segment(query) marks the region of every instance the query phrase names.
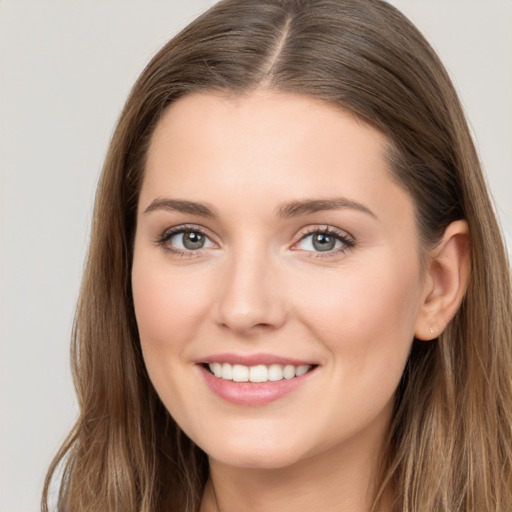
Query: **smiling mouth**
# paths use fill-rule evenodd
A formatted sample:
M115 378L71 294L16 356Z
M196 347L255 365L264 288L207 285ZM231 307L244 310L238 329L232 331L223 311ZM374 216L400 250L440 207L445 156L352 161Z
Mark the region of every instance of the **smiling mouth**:
M275 382L283 380L290 380L297 377L300 377L313 370L317 365L306 364L297 366L289 364L285 365L277 364L248 366L237 364L215 362L211 363L203 363L203 367L216 377L223 380L237 382L249 382L254 383Z

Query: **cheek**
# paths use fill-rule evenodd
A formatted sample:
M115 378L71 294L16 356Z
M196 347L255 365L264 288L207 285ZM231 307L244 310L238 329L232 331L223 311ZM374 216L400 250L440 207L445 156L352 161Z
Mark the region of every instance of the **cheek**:
M419 267L409 259L392 257L386 258L382 256L372 263L367 261L357 268L340 267L336 272L327 273L325 279L317 277L295 293L301 302L302 320L328 348L333 356L351 372L364 372L371 364L377 370L385 372L385 365L393 365L396 374L401 374L414 336L414 328L421 290Z
M197 272L193 275L189 275L181 269L175 269L155 258L143 257L136 252L132 272L132 287L135 312L143 357L150 379L163 402L176 419L180 418L182 426L187 426L188 415L183 412L188 410L189 401L194 399L194 390L180 385L185 379L192 364L189 349L201 326L201 321L209 310L209 282Z
M178 416L187 409L187 402L193 398L193 391L179 385L184 381L191 366L190 348L202 324L202 320L209 310L209 281L197 271L192 275L180 269L172 268L169 264L150 257L141 257L136 252L132 272L132 284L135 312L143 357L151 381L167 409Z
M209 282L199 271L193 274L173 269L164 264L144 264L135 257L132 274L133 295L136 317L142 344L147 345L166 347L175 343L185 343L194 336L195 330L199 324L198 320L207 312L210 297Z
M362 272L342 269L328 280L316 279L309 282L307 295L298 289L297 295L301 301L301 321L309 330L327 349L329 362L325 367L329 375L332 393L325 396L326 406L319 409L325 413L321 421L333 426L325 442L338 436L338 425L344 425L347 432L356 432L363 425L370 425L379 418L389 421L395 392L404 370L414 335L414 323L420 295L419 273L414 266L406 263L391 264L385 265L365 265ZM335 422L331 417L335 409ZM331 407L333 402L337 404L336 408Z

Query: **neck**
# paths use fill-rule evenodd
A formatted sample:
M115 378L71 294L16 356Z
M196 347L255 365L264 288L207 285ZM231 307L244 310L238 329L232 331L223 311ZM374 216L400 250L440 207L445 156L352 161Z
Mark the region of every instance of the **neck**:
M281 512L319 511L326 512L369 512L373 510L373 502L378 490L378 469L382 454L382 446L368 446L367 438L358 443L351 443L350 447L341 446L297 462L285 468L269 469L235 467L210 459L210 477L205 489L200 512L267 512L272 509ZM388 512L392 511L391 496L387 492L380 501L378 512Z

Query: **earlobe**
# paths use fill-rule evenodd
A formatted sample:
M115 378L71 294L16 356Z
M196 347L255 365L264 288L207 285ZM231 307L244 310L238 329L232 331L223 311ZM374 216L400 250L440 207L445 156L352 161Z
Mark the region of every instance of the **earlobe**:
M470 272L470 241L468 225L466 221L460 220L452 223L447 227L441 241L429 254L425 279L424 292L415 328L415 338L423 340L430 340L438 337L456 313L462 301L468 284Z

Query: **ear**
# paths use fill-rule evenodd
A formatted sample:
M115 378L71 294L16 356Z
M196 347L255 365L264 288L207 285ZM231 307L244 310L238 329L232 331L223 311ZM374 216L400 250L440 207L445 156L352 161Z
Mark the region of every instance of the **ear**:
M469 230L466 221L460 220L452 223L448 226L441 241L428 255L423 292L415 327L415 338L422 340L430 340L438 337L456 313L460 306L466 290L470 273L470 247Z

